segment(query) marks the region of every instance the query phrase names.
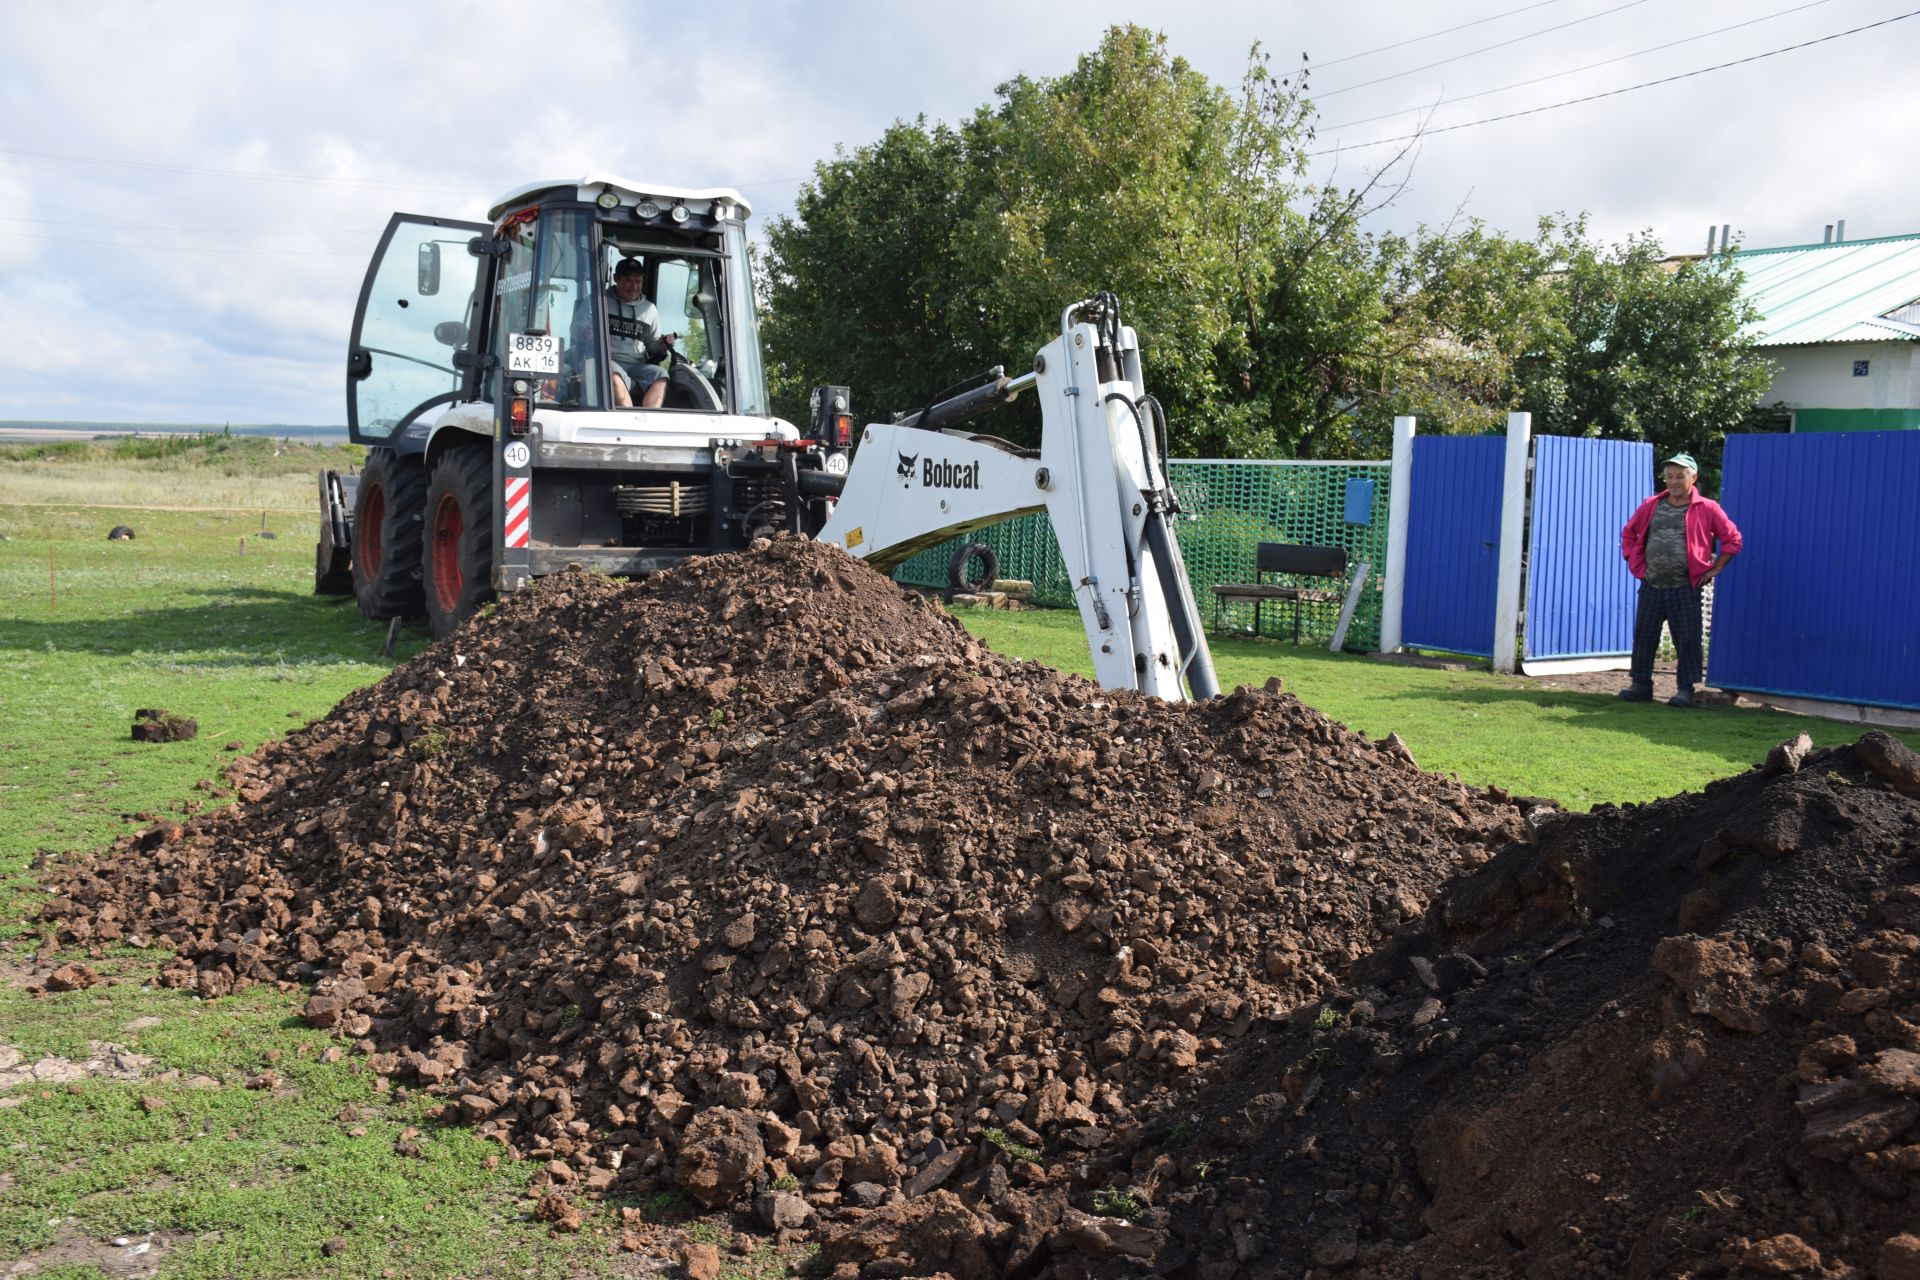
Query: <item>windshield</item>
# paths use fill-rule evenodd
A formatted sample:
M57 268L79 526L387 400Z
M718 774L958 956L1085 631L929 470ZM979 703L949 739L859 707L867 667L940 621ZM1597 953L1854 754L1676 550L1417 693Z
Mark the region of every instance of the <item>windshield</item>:
M558 339L558 354L544 362L552 367L538 370L549 375L536 380L538 403L564 407L597 408L602 405L598 372L599 351L592 332L593 284L592 218L586 211L562 209L543 214L532 276L518 276L531 293L525 300L526 334ZM522 245L515 240L509 266L510 279L520 271Z
M730 374L722 298L721 262L718 258L647 244L609 239L602 244L599 276L603 292L608 370L612 407L638 407L687 412L727 412Z

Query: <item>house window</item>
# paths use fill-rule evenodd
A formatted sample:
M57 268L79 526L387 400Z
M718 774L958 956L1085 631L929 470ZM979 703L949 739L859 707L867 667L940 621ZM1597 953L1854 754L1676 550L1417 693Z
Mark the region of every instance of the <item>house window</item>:
M1855 360L1852 364L1852 376L1857 377L1865 377L1869 375L1869 366L1870 362L1867 360Z

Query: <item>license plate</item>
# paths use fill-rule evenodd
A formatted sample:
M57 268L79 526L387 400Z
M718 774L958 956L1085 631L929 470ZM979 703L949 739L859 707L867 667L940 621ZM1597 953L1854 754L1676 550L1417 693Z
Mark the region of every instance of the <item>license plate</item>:
M559 372L560 343L556 336L540 334L511 334L508 341L508 371L542 374L555 374Z

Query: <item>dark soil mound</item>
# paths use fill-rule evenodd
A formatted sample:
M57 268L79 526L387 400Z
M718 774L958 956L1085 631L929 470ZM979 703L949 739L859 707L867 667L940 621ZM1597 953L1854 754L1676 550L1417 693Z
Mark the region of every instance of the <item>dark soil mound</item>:
M1142 1207L1155 1263L1211 1276L1352 1273L1394 1276L1920 1276L1920 1209L1920 794L1920 767L1895 739L1871 733L1852 749L1779 751L1769 767L1655 804L1567 818L1448 886L1429 912L1355 967L1335 998L1241 1058L1244 1075L1150 1129L1131 1158L1094 1172L1076 1203Z
M633 587L570 573L521 595L233 770L241 803L180 829L157 829L61 873L53 910L64 942L101 945L137 938L176 951L161 979L214 997L260 980L317 984L305 1013L447 1099L447 1110L547 1165L554 1182L639 1191L673 1182L715 1206L793 1175L805 1200L766 1196L762 1216L788 1227L820 1210L865 1209L883 1231L892 1205L993 1204L1000 1216L973 1219L988 1272L1048 1257L1066 1191L1039 1161L1126 1147L1141 1125L1208 1080L1233 1050L1329 992L1349 963L1424 911L1441 881L1529 832L1522 806L1417 771L1402 753L1355 736L1278 691L1243 691L1196 708L1170 706L991 654L937 609L831 548L783 538L747 553L703 559Z

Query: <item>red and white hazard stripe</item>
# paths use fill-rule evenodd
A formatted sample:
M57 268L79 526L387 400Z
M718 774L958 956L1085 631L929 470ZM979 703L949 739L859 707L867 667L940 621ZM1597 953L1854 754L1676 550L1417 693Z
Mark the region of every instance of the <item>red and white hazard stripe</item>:
M509 548L524 548L530 544L530 479L523 477L507 477L504 481L504 545Z

